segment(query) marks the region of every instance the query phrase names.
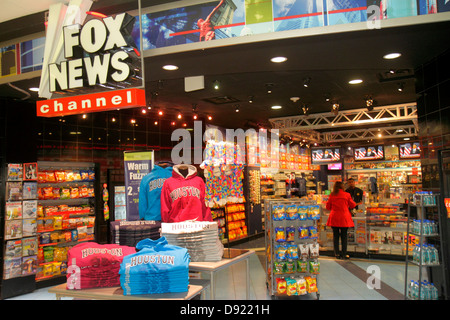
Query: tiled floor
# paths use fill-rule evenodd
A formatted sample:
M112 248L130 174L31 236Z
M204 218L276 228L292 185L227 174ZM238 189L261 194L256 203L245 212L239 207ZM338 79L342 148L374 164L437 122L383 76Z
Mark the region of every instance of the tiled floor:
M320 300L404 300L405 268L404 262L380 260L354 259L348 261L336 260L330 257L320 257L320 274L318 280L318 286L320 293ZM250 256L250 300L267 300L272 299L267 290L264 257L264 240L259 239L239 245L240 248L253 248L257 254ZM239 300L245 300L245 263L241 262L221 271L216 274L216 299ZM47 288L37 290L32 293L12 298L9 300L54 300L56 295L48 293ZM379 288L369 288L368 284L373 286L378 283L370 280L372 275L371 269L378 269L380 277ZM408 279L418 279L418 268L409 264L408 273Z

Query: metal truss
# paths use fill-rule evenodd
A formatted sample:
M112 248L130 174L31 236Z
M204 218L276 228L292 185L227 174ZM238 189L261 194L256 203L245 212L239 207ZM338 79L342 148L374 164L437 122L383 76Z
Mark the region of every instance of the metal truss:
M332 112L276 118L268 119L274 129L278 129L282 133L310 130L318 130L329 129L332 127L340 128L345 127L352 127L371 124L378 125L383 123L412 121L415 125L417 131L417 107L415 103L376 107L370 111L367 109L362 109L344 110L340 111L336 114Z
M374 128L366 129L360 129L348 130L333 132L329 132L323 133L321 138L322 142L347 142L367 140L377 140L393 138L410 138L418 135L417 129L415 125L403 125L403 126Z

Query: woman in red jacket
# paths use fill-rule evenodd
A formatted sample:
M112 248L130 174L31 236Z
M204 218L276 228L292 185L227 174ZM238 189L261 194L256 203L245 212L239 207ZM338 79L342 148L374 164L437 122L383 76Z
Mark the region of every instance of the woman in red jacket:
M333 190L326 204L326 209L331 211L326 225L332 227L333 233L334 252L337 259L341 258L348 259L347 250L347 233L349 227L354 227L354 225L350 211L353 208L357 205L352 199L350 194L344 191L344 183L339 181L334 184ZM341 240L342 248L342 255L339 255L339 239Z

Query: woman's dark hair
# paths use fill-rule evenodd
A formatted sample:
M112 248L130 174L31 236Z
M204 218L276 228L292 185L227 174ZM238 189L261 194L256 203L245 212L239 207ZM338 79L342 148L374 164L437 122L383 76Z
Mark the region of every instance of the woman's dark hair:
M334 184L332 192L335 196L336 195L338 194L340 189L344 190L344 186L343 182L339 181L338 181Z

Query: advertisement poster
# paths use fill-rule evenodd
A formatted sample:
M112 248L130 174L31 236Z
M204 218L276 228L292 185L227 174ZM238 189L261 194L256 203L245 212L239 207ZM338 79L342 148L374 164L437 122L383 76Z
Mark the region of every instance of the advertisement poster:
M277 1L273 1L274 21L274 27L275 31L281 31L317 27L324 26L323 4L323 0L281 0Z
M17 70L16 53L17 52L16 45L12 45L1 48L0 49L0 78L7 76L15 75L17 74Z
M327 19L328 25L333 25L344 24L367 21L367 7L369 1L365 0L327 0Z
M125 179L126 201L126 221L134 221L139 220L139 213L138 209L139 201L139 188L142 178L152 170L154 162L154 155L153 151L147 151L137 152L131 151L133 152L124 152L124 167Z
M20 43L20 57L21 73L32 72L32 71L41 70L43 62L45 41L45 37L35 39L28 41Z

